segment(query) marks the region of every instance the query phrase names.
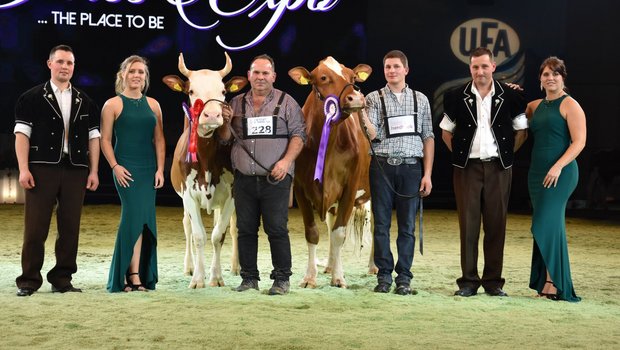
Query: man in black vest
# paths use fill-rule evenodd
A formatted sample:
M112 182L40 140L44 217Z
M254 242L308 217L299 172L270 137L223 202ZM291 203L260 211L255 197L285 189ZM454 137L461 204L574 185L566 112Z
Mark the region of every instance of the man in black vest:
M514 153L526 139L527 120L525 116L525 101L522 95L505 84L493 80L493 73L496 67L492 52L485 48L476 48L470 56L470 72L473 80L460 87L445 94L444 101L444 117L441 122L442 138L452 154L452 162L454 166L453 182L460 227L461 257L462 276L456 280L459 288L454 295L465 297L476 295L481 284L489 296L508 296L502 289L505 281L502 277L503 257L507 209L511 185ZM477 262L481 220L485 234L483 245L485 265L481 278L478 273Z
M72 276L77 270L76 263L81 212L85 189L96 190L99 183L97 172L99 159L99 110L93 101L83 92L74 87L70 82L74 69L75 60L72 49L65 45L58 45L51 50L47 64L51 74L50 80L29 90L20 96L16 104L15 115L16 123L14 131L16 137L15 146L19 169L19 183L25 190L25 226L21 260L23 273L16 279L17 296L30 296L41 287L43 280L40 272L44 261L44 250L53 210L56 205L58 236L55 243L56 265L47 273L47 280L52 284L52 292L82 292L71 284Z

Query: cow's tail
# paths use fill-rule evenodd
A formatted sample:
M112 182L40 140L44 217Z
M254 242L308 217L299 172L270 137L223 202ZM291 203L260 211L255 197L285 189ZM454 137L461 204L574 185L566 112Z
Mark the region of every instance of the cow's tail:
M346 227L346 233L347 241L354 244L354 251L357 256L361 256L361 251L366 247L370 247L372 242L371 219L371 205L369 200L363 204L358 206L355 206L352 214Z

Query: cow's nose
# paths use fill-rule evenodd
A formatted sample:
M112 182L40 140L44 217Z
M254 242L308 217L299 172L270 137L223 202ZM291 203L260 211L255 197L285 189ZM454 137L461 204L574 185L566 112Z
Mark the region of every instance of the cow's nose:
M200 124L209 125L207 126L221 125L223 120L221 116L221 112L211 112L207 113L203 113L200 118Z

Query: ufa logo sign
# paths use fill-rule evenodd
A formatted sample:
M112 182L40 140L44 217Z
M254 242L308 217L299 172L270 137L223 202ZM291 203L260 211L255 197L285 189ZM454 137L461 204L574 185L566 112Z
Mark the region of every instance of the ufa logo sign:
M470 53L477 47L485 47L491 50L495 56L495 60L498 65L518 52L520 47L520 42L517 33L507 24L498 20L487 18L475 18L467 21L460 25L453 31L450 41L451 48L456 57L467 64L470 64Z

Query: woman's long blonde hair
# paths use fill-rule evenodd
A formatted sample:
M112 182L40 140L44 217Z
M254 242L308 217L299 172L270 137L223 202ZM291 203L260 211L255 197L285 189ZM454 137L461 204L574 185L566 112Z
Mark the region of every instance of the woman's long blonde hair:
M137 55L131 55L124 60L120 65L119 69L116 75L115 90L117 94L121 94L125 87L125 83L124 76L126 71L132 64L136 62L142 62L145 66L145 74L146 72L144 87L143 85L142 91L143 93L147 91L149 87L150 81L150 74L148 65L148 61L144 57Z

